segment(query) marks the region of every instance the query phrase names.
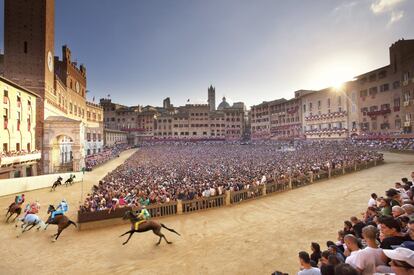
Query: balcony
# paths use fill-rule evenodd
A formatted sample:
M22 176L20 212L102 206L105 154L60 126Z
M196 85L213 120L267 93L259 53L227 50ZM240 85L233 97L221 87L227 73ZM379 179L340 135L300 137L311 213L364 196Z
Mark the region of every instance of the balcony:
M342 134L348 132L348 129L344 128L340 128L334 127L335 128L327 129L329 128L321 129L314 129L306 131L305 132L306 135L327 135L338 134Z
M410 101L408 100L407 100L403 102L403 106L406 107L408 107L410 105Z
M39 152L34 152L32 153L28 153L20 155L10 156L1 156L0 161L0 165L7 165L26 162L32 161L36 161L40 159L41 159L41 153Z
M313 115L306 117L305 118L306 121L319 120L329 119L338 118L346 116L347 112L346 111L342 111L340 112L336 112L324 114L318 115Z
M367 115L373 117L373 116L376 117L374 116L385 115L391 113L391 109L382 109L384 110L372 111L367 112Z
M402 83L403 86L407 86L409 84L409 80L407 79L408 80L404 80Z
M411 121L405 121L404 123L404 127L410 127L411 125Z

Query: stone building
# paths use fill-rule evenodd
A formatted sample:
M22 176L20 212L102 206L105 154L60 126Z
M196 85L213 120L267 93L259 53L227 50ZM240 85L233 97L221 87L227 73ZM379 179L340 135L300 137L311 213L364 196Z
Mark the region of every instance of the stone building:
M128 142L128 132L110 129L105 128L104 131L104 146L109 148L120 144L127 144Z
M5 78L0 77L0 89L3 94L2 107L3 119L3 127L0 128L0 142L2 145L2 151L0 159L0 179L37 175L37 170L38 162L41 157L41 153L35 149L36 139L35 131L36 125L36 100L38 95L29 90L22 87Z
M101 99L101 105L104 111L104 116L105 126L110 129L115 129L129 132L129 140L135 144L143 140L176 139L219 139L236 140L241 139L245 131L246 113L245 103L237 102L231 105L224 99L215 110L215 90L211 85L208 89L208 100L209 104L187 104L184 106L174 107L168 98L163 101L163 107L142 106L136 106L128 107L113 103L108 99Z
M84 165L84 159L88 148L91 144L87 140L87 134L103 137L103 110L99 105L87 104L86 95L86 68L72 61L70 49L66 46L62 46L62 59L55 55L54 34L54 0L27 1L23 0L6 0L4 6L5 10L4 25L4 53L2 69L4 76L19 85L36 93L39 97L36 102L36 148L42 151L41 169L43 173L51 173L59 171L79 171ZM98 151L102 148L102 142L96 141L93 146Z

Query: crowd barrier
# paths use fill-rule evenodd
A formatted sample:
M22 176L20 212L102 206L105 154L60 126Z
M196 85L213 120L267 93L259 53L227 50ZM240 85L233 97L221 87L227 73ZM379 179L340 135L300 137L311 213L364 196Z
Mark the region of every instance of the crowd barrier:
M13 194L22 193L33 190L44 188L50 188L60 175L63 179L62 184L68 179L71 174L75 176L74 183L79 182L83 180L83 172L71 172L69 173L61 173L42 175L38 176L24 177L18 178L4 179L0 180L0 197Z
M147 209L150 213L152 217L162 217L180 214L195 212L237 204L264 196L298 188L304 186L323 180L383 164L383 160L378 161L363 162L346 165L340 168L330 169L327 171L321 170L317 173L311 173L307 175L303 175L296 177L291 177L284 179L275 180L257 186L253 186L247 189L236 191L225 191L225 194L212 197L189 200L182 200L161 204L147 205ZM106 210L94 212L78 212L78 217L79 229L93 228L123 223L128 222L121 219L126 211L131 209L129 206L122 208L118 208L113 211Z

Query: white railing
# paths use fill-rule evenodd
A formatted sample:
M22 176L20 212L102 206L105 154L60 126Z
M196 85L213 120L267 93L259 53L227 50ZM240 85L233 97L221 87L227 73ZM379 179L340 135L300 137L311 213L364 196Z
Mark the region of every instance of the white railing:
M23 155L11 156L5 156L0 158L0 165L7 165L16 163L20 163L29 161L33 161L41 159L41 153L39 152L35 153L32 153Z

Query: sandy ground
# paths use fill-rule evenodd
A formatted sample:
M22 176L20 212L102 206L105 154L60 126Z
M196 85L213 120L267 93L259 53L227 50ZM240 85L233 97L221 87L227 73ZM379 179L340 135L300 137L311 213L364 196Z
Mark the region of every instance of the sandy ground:
M324 249L326 240L334 240L338 229L342 227L342 221L353 215L358 215L366 207L371 191L381 195L400 178L409 176L414 167L414 155L385 153L386 164L366 170L261 199L235 206L193 214L164 218L161 222L181 233L181 238L168 231L164 232L169 240L173 241L173 245L167 245L164 241L158 248L154 245L159 238L150 232L134 235L126 246L122 246L123 238L117 237L129 229L129 224L94 230L78 231L72 226L65 230L56 243L52 243L50 236L56 232L56 227L52 225L45 232L30 231L16 239L17 231L13 225L0 222L0 274L85 274L93 272L98 274L269 274L277 269L294 275L298 270L297 252L301 250L310 251L310 241L318 241ZM76 221L76 205L80 201L81 183L68 187L60 187L54 194L45 189L26 193L27 200L39 199L42 205L41 216L46 219L46 206L50 203L56 204L63 197L67 199L71 207L68 217ZM84 183L85 192L107 172L127 158L133 150L124 153L118 158L87 174ZM0 198L0 206L3 210L13 200L13 196Z

